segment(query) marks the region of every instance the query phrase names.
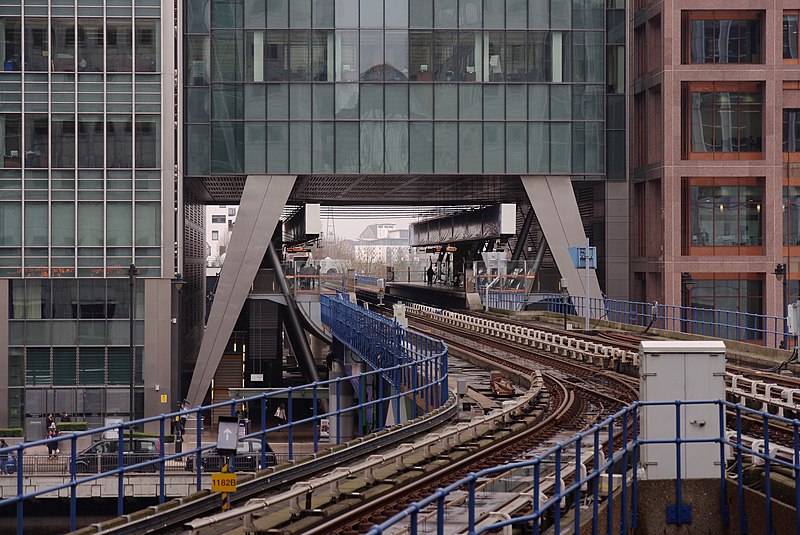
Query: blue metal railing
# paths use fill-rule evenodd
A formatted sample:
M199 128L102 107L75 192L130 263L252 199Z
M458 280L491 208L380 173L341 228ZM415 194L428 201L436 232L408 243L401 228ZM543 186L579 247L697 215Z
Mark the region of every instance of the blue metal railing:
M780 317L717 309L648 303L643 302L597 298L589 298L589 305L591 318L645 327L652 323L652 328L683 332L731 340L755 343L772 347L786 347L790 338L784 317ZM541 303L544 308L550 312L563 313L566 307L567 314L582 313L585 296L571 295L565 305L562 294L552 293L538 293L530 295L526 303Z
M279 433L288 435L288 461L295 459L293 440L297 430L312 430L313 454L318 453L320 441L319 425L323 419L336 420L336 444L341 442L342 421L350 417L359 436L385 428L385 412L390 402L395 406L395 422L399 422L399 405L405 400L412 400L413 418L420 411L428 412L445 404L447 400L447 349L441 342L402 329L394 322L355 306L344 300L322 295L323 317L333 328L333 335L376 367L355 377L343 377L143 419L21 444L0 449L0 459L13 454L17 485L17 496L0 498L0 508L17 505L17 534L22 535L24 527L24 504L28 499L65 489L69 490L70 514L70 532L77 528L77 487L103 478L118 477L117 514L124 515L124 476L134 472L158 472L159 482L158 498L162 504L166 498L167 471L173 474L177 465L184 463L181 472L194 474L196 490L203 487L204 457L212 454L217 442L202 439L203 414L211 414L212 409L229 408L232 417L242 405L260 405L261 428L239 438L261 440L260 467L268 467L268 442ZM26 458L33 449L69 442L72 450L63 463L64 482L56 486L25 493L26 482L32 474ZM179 453L166 453L166 425L181 417L190 420L190 415L196 417L196 429L186 429L186 435L196 434L196 446ZM78 443L102 438L108 431L115 436L117 453L97 456L97 468L88 473L81 471L83 456L78 450ZM125 452L125 443L134 429L153 423L158 424L158 451L148 454ZM287 421L281 425L267 426L267 408L287 399ZM350 407L341 408L341 396L349 387L358 390L357 403ZM311 401L310 415L302 416L292 402L301 398ZM336 410L324 410L321 397L336 398ZM394 381L400 388L383 387L386 381ZM368 344L371 336L377 337L374 345Z
M746 533L746 513L744 501L743 463L745 456L764 466L763 491L766 497L764 508L765 533L772 533L772 517L770 467L777 466L790 470L800 479L800 420L791 420L720 400L706 401L674 401L634 403L598 424L530 460L500 466L473 473L425 498L370 530L368 535L377 535L407 519L412 533L416 533L420 523L436 524L436 534L444 533L446 497L455 492L464 492L468 495L466 525L458 528L476 535L497 530L505 526L525 523L532 526L535 535L551 525L557 534L569 507L572 511L573 533L579 533L582 520L580 506L582 497L592 498L592 534L636 531L638 514L638 484L641 446L647 444L674 445L676 458L675 489L675 504L668 504L665 523L688 524L683 505L683 465L686 454L682 447L686 444L717 444L719 448L720 498L721 517L725 526L730 523L727 494L727 472L736 470L737 504L740 533ZM533 510L530 514L498 522L480 522L476 509L476 495L483 480L515 472L529 478L533 492ZM718 436L704 439L682 438L682 408L688 405L716 406L719 420ZM640 409L655 406L675 406L675 438L657 439L642 439L639 430ZM794 430L793 448L782 448L784 455L772 454L779 448L770 444L769 424L778 422ZM745 412L761 420L764 444L743 440L742 416ZM599 497L603 478L607 478L607 496L606 511L620 510L620 514L606 514L607 525L601 528L599 524ZM725 410L735 413L736 428L734 433L725 432ZM613 494L615 476L620 479L621 505L615 505L616 498ZM800 484L794 487L794 503L800 505ZM800 506L795 510L795 525L800 527ZM632 495L630 502L626 496L629 481ZM585 471L578 468L577 463L583 464Z
M418 404L427 412L431 407L439 407L447 402L447 347L442 341L402 328L394 321L339 298L322 295L320 299L322 323L330 329L333 336L343 342L373 369L388 369L394 372L384 377L392 386L420 393L419 384L428 385L417 402L411 405L414 413Z

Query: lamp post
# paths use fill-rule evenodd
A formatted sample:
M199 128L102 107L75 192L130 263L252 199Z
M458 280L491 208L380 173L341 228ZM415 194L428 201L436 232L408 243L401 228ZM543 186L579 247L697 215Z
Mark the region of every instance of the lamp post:
M129 282L129 300L130 304L129 325L130 361L130 375L129 408L129 422L133 422L135 417L134 403L135 367L135 306L136 278L140 272L132 262L128 270ZM133 427L131 424L130 429L131 437L133 432Z
M691 273L687 272L683 272L681 275L681 282L682 304L683 307L686 307L686 311L687 321L691 321L691 318L687 316L691 313L689 312L691 303L691 291L694 285L694 281Z
M788 280L786 279L787 271L787 267L785 263L780 263L775 266L774 274L778 282L782 284L782 303L781 307L783 312L781 314L785 319L787 310L787 288ZM783 349L788 349L788 335L786 332L786 321L784 318L784 332Z
M569 294L568 284L566 278L562 278L559 282L559 286L561 291L562 303L564 330L567 330L567 306Z
M174 328L172 343L172 356L170 370L170 391L172 396L176 396L177 388L177 379L181 364L181 291L185 282L179 272L172 280L172 285L176 292L174 304L175 309L174 322ZM177 417L173 422L173 433L175 436L175 453L182 453L182 446L184 429L180 419L183 417ZM178 406L179 411L182 406Z

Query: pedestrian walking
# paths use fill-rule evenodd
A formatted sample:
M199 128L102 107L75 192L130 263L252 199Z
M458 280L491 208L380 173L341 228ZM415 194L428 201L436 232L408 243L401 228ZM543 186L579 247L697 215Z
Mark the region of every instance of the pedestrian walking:
M278 422L278 425L282 425L286 423L287 419L287 416L284 403L280 403L274 415Z
M53 413L48 413L46 419L46 432L49 432L50 429L53 424L55 424L55 419Z

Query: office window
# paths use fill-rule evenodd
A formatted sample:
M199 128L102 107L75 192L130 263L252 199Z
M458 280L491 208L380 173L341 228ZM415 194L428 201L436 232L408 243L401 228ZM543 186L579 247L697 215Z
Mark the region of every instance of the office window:
M29 168L46 168L48 165L49 147L49 135L48 118L46 114L25 114L25 166Z
M800 109L783 109L783 134L782 138L783 144L783 152L800 152Z
M784 11L783 18L783 56L784 60L790 60L790 62L797 62L800 58L798 51L798 21L800 18L800 11Z
M21 114L0 114L0 152L2 152L4 159L4 168L17 168L21 167Z
M684 199L684 254L695 255L756 255L763 254L763 213L764 187L762 179L750 178L691 178L684 181L683 191Z
M133 64L132 50L133 38L133 32L131 20L126 19L111 19L107 20L106 39L107 63L107 70L110 72L131 72Z
M222 224L226 223L226 216L224 215L212 215L211 220L212 224Z
M161 147L160 132L160 124L158 116L137 115L136 118L135 144L136 148L136 159L135 163L137 168L158 168L160 165Z
M796 186L783 186L783 246L796 246L800 245L800 187Z
M52 139L51 150L52 166L56 168L70 168L74 167L75 161L75 115L54 115L51 125L53 134Z
M0 17L0 42L3 43L5 56L2 59L4 63L3 68L4 71L17 71L21 70L22 50L22 43L21 22L19 17Z
M51 20L52 52L51 62L53 71L75 72L75 25L73 20L69 19L54 18Z
M104 32L102 19L94 19L81 17L78 19L77 48L78 60L77 64L79 72L101 72L103 69Z
M763 100L760 85L755 83L684 83L684 136L684 157L691 159L757 159L762 157L761 153L762 149L763 121Z
M158 72L160 67L160 19L151 19L137 18L135 22L136 26L136 51L135 70L138 72Z
M682 44L683 63L697 64L702 63L762 63L762 44L761 31L763 20L761 12L735 11L683 11L682 31L683 35Z
M107 149L106 162L108 167L113 168L132 168L132 143L133 131L133 127L130 115L124 116L109 116L106 125L106 137Z
M726 273L698 274L693 274L694 284L687 297L690 305L696 309L690 312L693 323L687 326L695 334L741 340L758 341L763 339L764 319L761 315L764 313L763 306L764 275L756 273L744 273L734 274Z
M218 241L219 239L219 231L213 229L211 239L214 241Z
M47 20L43 18L26 18L25 25L25 71L48 71L48 54L49 54L47 29L48 25Z

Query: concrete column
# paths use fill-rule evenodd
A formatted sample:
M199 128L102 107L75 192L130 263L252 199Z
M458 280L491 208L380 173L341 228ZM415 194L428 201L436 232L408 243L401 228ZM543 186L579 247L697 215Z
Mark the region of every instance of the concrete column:
M144 417L155 416L169 412L174 408L174 395L172 391L174 367L173 359L177 357L172 350L172 339L174 330L172 322L172 281L168 279L144 279L145 291L144 326L144 356L143 369L144 391ZM145 432L155 433L159 432L159 422L146 423ZM166 395L166 403L161 401L161 395ZM168 425L165 432L169 432Z
M569 247L585 247L586 237L570 177L566 176L520 176L522 182L548 244L550 250L562 277L567 279L570 294L578 296L587 295L585 271L576 269L569 254ZM601 293L595 270L590 270L588 297L601 298Z
M244 189L235 227L232 233L225 262L220 274L219 280L187 396L190 405L198 405L203 401L259 268L283 209L295 183L296 175L253 175L248 177Z
M0 279L0 427L8 427L9 419L8 377L9 367L9 354L8 350L9 344L9 331L8 327L9 315L9 283L8 279Z

